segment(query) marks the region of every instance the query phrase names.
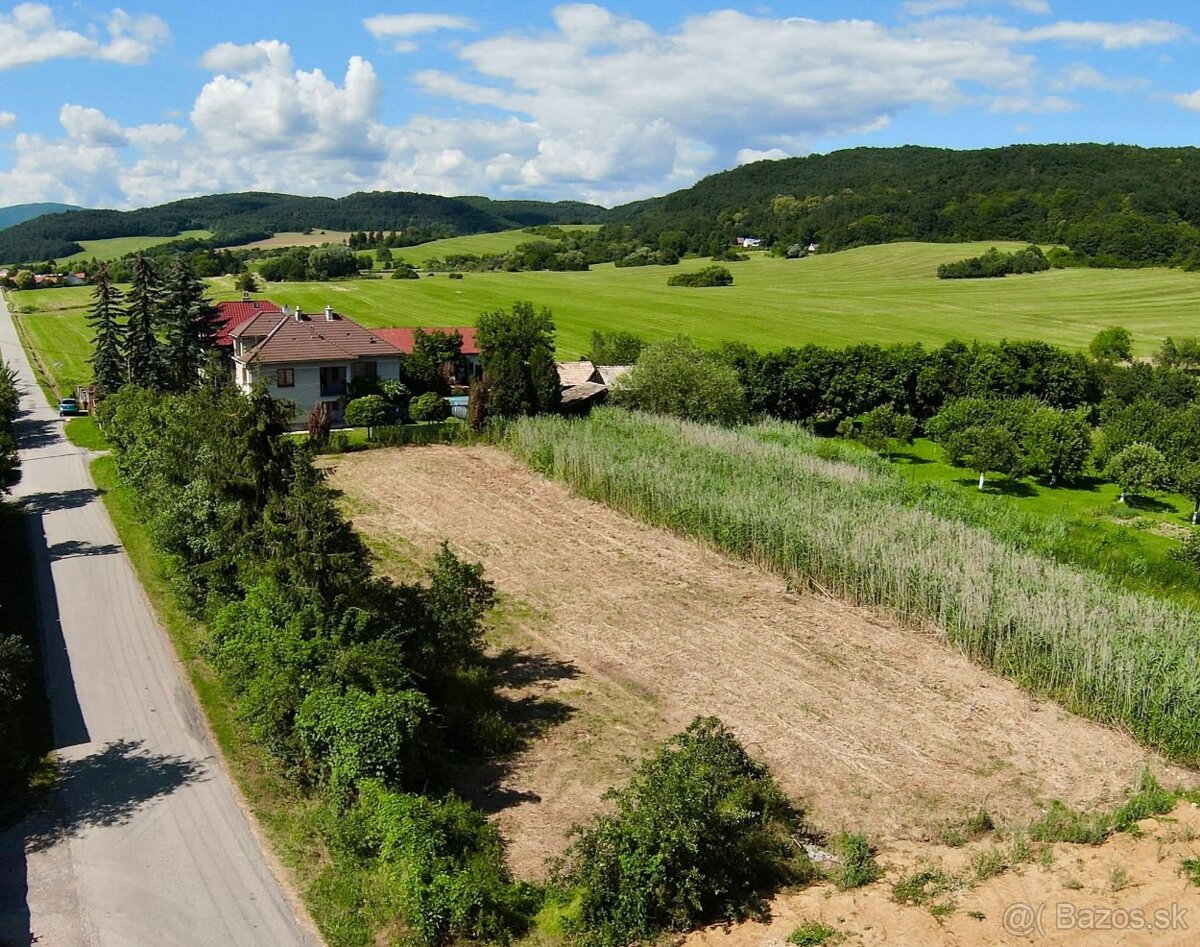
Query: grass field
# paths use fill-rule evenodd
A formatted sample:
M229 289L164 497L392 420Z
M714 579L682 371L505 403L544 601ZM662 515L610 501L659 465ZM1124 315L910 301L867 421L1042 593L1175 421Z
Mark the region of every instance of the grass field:
M448 238L412 247L393 249L393 259L407 262L419 267L428 260L458 254L484 255L507 253L523 243L546 239L519 229L515 230ZM597 225L561 225L560 230L597 230Z
M77 241L85 249L81 252L57 261L63 265L95 259L114 259L119 257L178 239L192 238L206 239L212 236L211 232L206 230L188 230L180 233L174 237L150 236L135 236L93 240Z
M228 249L266 249L288 247L314 247L329 243L345 243L350 234L346 232L317 230L308 233L296 232L286 232L276 233L272 237L232 247Z
M333 282L268 284L263 296L314 312L328 304L367 326L472 325L479 313L524 299L552 308L558 328L558 355L569 360L588 350L592 329L624 329L652 339L684 333L707 345L740 340L765 350L810 342L841 345L864 341L940 343L950 339L1037 338L1069 348L1083 348L1100 328L1119 323L1131 329L1138 354L1152 354L1164 336L1196 336L1200 309L1200 275L1165 269L1125 270L1065 270L1003 279L939 281L934 274L937 264L980 253L992 244L894 244L788 261L755 254L749 262L733 264L734 286L703 289L672 288L665 285L670 274L707 265L706 260L690 260L676 267L618 268L605 264L586 272L469 273L460 281L441 275L413 280L353 280ZM61 385L86 377L87 334L82 317L91 296L89 286L13 293L14 306L48 363L62 362L55 371ZM530 235L511 232L440 241L401 252L418 256L445 253L452 243L478 253L486 241L516 240ZM215 299L238 299L231 277L211 282Z

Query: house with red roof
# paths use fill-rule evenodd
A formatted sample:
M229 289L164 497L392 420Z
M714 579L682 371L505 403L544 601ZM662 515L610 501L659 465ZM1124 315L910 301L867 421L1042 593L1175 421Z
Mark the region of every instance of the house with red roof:
M340 422L352 381L357 378L399 379L402 352L399 348L328 307L321 313L309 314L284 306L279 311L261 310L226 331L232 346L233 377L241 389L248 392L258 380L266 381L271 395L293 405L293 421L300 424L315 404L322 402L329 404L336 421Z
M462 339L461 353L464 364L457 366L457 383L468 384L481 374L481 362L475 327L405 327L383 328L371 330L375 335L398 349L405 355L411 355L415 348L416 333L420 331L427 334L436 333L451 335L458 333Z
M268 300L251 299L249 294L244 294L242 300L221 302L215 304L216 315L215 319L218 329L216 344L227 351L233 348L233 340L230 333L241 325L263 312L280 312L282 307Z

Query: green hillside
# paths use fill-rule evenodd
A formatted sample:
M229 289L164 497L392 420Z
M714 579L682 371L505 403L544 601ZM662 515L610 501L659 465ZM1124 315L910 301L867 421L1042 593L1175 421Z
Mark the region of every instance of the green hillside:
M76 205L57 203L30 203L0 207L0 230L8 228L46 214L61 213L84 210Z
M238 245L279 233L318 229L341 231L386 231L415 229L433 236L492 232L537 224L598 222L607 215L606 209L577 203L497 202L402 192L357 193L338 199L251 192L187 199L133 211L92 210L46 215L0 232L0 260L14 262L64 258L81 252L82 242L132 236L160 236L166 238L191 230L208 230L221 245ZM503 216L511 211L519 220Z

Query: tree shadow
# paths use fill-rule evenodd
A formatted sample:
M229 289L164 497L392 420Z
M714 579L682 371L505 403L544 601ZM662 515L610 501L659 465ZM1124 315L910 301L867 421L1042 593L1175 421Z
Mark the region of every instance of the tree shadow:
M64 491L50 491L24 496L21 501L28 511L35 514L41 514L63 510L81 508L91 502L99 496L99 492L91 488L78 488Z
M896 451L889 455L885 455L895 463L911 465L923 465L935 462L931 459L922 457L912 452L902 451Z
M513 787L509 783L522 753L535 740L573 717L577 711L573 705L545 692L556 683L577 678L581 673L576 665L547 654L514 648L508 648L485 659L496 685L495 708L502 721L513 728L515 739L507 753L489 758L464 758L448 764L445 775L450 788L488 814L493 814L522 803L542 801L538 793Z
M1178 512L1173 505L1149 496L1129 494L1126 498L1126 506L1133 510L1145 512L1172 513ZM1186 516L1190 523L1190 513Z
M1023 498L1037 496L1038 492L1033 486L1025 481L1002 477L985 480L984 494L1000 495ZM974 478L958 478L954 482L960 486L978 489L978 480Z
M95 545L84 541L76 540L69 540L47 547L51 561L62 559L80 557L111 555L120 552L122 548L119 544L111 543Z
M181 787L204 779L205 769L203 762L172 755L155 754L143 749L143 741L118 740L111 742L98 752L79 759L60 761L59 776L52 798L51 810L27 836L27 851L43 850L90 827L110 827L125 824L141 809L155 800L171 794Z
M56 421L30 418L24 418L15 421L13 425L13 432L19 447L23 449L37 448L58 442L62 439L59 425Z

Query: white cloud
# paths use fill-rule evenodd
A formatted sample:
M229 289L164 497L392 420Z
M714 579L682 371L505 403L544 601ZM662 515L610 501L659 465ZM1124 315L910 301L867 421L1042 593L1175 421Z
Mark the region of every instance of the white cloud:
M0 111L0 130L13 128L17 122L17 117L14 113L6 111Z
M1138 78L1116 78L1106 75L1088 64L1078 63L1061 70L1060 75L1050 81L1050 88L1056 91L1074 91L1080 89L1091 89L1120 92L1132 92L1144 89L1150 85L1149 80Z
M414 37L442 30L460 31L474 29L475 23L468 18L456 15L435 13L407 13L403 14L380 14L363 19L363 25L371 35L380 40L391 39L394 51L405 53L414 51L417 47Z
M1085 44L1105 50L1190 38L1187 28L1155 20L1124 24L1065 21L1021 29L995 16L943 15L894 27L863 20L782 19L727 10L694 15L667 30L595 5L575 2L554 8L551 29L495 34L454 48L451 66L407 77L435 102L430 111L390 126L380 119L384 88L370 61L352 56L341 76L298 67L288 44L271 38L247 45L220 43L199 58L212 75L197 92L186 122L125 127L96 109L67 104L61 112L62 138L15 135L12 170L0 173L0 204L15 195L123 205L153 203L199 193L247 189L335 195L357 190L388 189L585 199L610 205L689 185L704 174L740 163L807 153L830 139L868 136L914 108L952 116L957 109L974 108L1018 116L1075 110L1074 90L1123 88L1136 80L1113 80L1086 62L1047 73L1038 57L1048 46ZM389 43L407 43L437 30L469 28L469 21L449 14L382 14L363 21L372 35ZM974 0L924 0L933 13L976 7ZM1042 13L1040 0L1004 0L1003 7ZM1200 109L1199 92L1174 98L1182 107Z
M169 38L169 29L159 17L152 15L132 15L116 8L100 21L89 24L88 35L60 26L51 7L38 3L23 3L15 6L9 14L0 13L0 71L61 58L92 58L127 64L138 64L146 62L154 50ZM95 38L95 33L101 26L109 34L107 43Z
M978 8L998 5L994 0L910 0L902 5L905 12L915 16L925 16L972 7ZM1048 15L1053 11L1047 0L1005 0L1007 6L1025 12L1038 15Z
M210 68L222 71L202 88L191 110L191 121L204 144L215 153L295 152L350 157L383 156L372 143L373 125L382 89L371 64L357 56L350 59L341 87L326 77L321 70L295 70L289 46L277 41L261 41L249 47L224 44L208 51L201 61Z
M1181 93L1173 95L1171 98L1174 103L1180 107L1190 111L1200 112L1200 89L1190 93Z

